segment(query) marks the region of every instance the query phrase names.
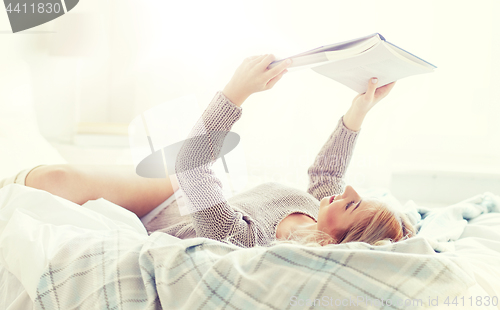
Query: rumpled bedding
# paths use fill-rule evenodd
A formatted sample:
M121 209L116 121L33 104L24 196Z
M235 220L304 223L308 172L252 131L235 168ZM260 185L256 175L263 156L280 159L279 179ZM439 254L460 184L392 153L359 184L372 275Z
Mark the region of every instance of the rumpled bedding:
M459 234L456 223L479 218L481 213L499 212L499 197L488 192L436 212L413 207L413 215L421 218L419 236L402 242L379 247L374 247L364 243L351 243L317 248L286 244L266 248L262 247L246 249L203 238L181 240L167 234L157 233L148 236L139 219L130 212L103 199L90 202L82 207L42 191L15 185L0 189L0 264L19 280L32 300L35 309L255 309L277 309L317 307L361 307L365 309L419 309L425 306L431 306L434 298L459 295L478 282L471 268L471 260L462 260L447 243L460 239L460 234L467 232L467 226L462 227ZM494 225L488 227L500 235L500 227Z
M448 207L435 210L423 207L419 207L412 202L407 203L406 207L418 210L422 220L418 219L416 227L418 230L418 235L422 237L427 238L431 241L434 249L438 252L454 251L454 243L449 241L457 241L463 233L469 221L473 220L483 214L490 213L500 213L500 197L489 192L485 192Z

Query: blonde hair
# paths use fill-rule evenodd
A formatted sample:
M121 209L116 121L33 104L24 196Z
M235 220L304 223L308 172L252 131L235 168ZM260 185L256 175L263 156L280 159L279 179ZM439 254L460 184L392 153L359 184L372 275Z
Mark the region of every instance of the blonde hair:
M404 213L397 211L393 211L389 205L381 201L374 200L366 203L368 204L362 211L365 215L362 220L358 222L342 233L338 240L327 233L322 231L297 230L290 234L286 240L279 240L274 244L283 243L295 243L308 246L324 246L330 244L338 244L358 241L367 243L373 245L383 245L404 240L414 236L415 230L408 218Z

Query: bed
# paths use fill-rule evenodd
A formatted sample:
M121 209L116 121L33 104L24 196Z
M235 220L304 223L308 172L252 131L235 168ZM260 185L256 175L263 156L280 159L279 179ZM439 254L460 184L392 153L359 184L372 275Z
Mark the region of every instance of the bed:
M0 281L2 309L223 309L287 309L317 307L362 307L366 309L419 309L426 306L459 309L500 309L498 298L500 291L500 197L491 193L484 193L454 205L432 211L409 202L405 207L410 215L423 217L419 220L420 236L395 244L375 248L361 242L317 248L286 244L268 248L240 249L234 246L203 238L181 240L162 233L147 234L140 220L132 213L103 199L90 201L82 207L45 192L17 185L10 185L0 190Z

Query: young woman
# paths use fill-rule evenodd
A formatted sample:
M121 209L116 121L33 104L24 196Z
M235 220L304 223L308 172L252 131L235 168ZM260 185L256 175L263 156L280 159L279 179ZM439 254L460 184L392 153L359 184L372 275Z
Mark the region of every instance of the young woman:
M142 217L171 196L180 187L186 196L190 214L181 216L175 199L145 226L150 231L162 231L181 238L206 237L234 244L243 247L268 246L283 240L292 240L305 244L323 245L359 241L375 244L388 241L399 241L412 236L414 229L406 216L378 199L361 197L351 186L344 186L343 179L365 116L375 104L388 95L396 82L377 88L377 78L369 80L367 93L357 95L345 115L338 120L336 128L320 151L313 164L308 170L310 182L307 192L276 183L265 183L226 201L222 193L221 184L210 168L216 159L225 137L242 113L241 105L253 93L270 89L286 74L290 62L283 62L272 69L267 68L274 59L273 55L252 56L244 60L222 92L218 92L193 129L178 156L176 166L176 175L178 182L168 180L144 179L137 176L132 169L92 167L88 166L43 166L24 172L4 183L15 182L47 191L80 204L102 197L123 207Z

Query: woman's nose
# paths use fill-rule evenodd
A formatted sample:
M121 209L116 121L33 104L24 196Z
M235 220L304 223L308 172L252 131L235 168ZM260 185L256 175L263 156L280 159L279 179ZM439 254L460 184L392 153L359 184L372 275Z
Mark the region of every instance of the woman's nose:
M352 186L348 185L345 188L343 196L346 197L359 197L359 196Z

